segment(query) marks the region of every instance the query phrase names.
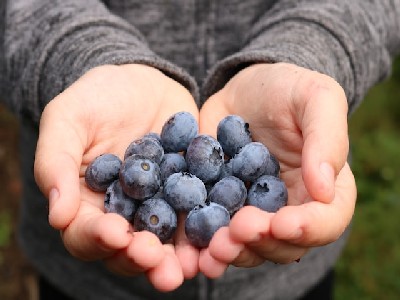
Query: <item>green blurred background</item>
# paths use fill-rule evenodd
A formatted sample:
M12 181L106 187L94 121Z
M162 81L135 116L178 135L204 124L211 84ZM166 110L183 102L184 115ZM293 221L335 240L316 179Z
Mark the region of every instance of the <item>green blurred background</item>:
M387 80L371 89L363 103L350 119L349 131L353 156L352 167L355 176L358 189L358 197L356 211L353 220L353 227L349 242L336 268L337 272L337 286L335 292L335 299L400 299L400 133L400 59L396 59L391 77Z
M400 211L400 57L394 64L392 76L371 90L358 110L351 116L349 128L353 158L352 166L358 187L358 197L355 215L352 224L353 228L346 248L336 267L337 273L337 283L335 291L335 299L400 299L400 293ZM0 194L0 299L10 300L17 299L35 300L37 293L34 273L17 247L15 229L18 216L18 198L22 189L19 182L17 149L18 139L18 125L14 117L0 105L0 180L2 187Z

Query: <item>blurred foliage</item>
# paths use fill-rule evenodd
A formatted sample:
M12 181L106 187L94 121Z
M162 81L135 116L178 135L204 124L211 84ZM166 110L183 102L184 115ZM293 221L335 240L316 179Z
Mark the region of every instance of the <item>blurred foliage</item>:
M371 89L360 107L351 117L349 124L349 131L353 156L352 167L356 180L358 191L357 205L352 225L352 233L346 248L336 267L337 273L337 284L335 292L335 299L400 299L400 281L398 280L400 272L400 163L400 58L395 61L391 77Z
M2 211L1 213L0 211L0 248L10 245L9 244L11 236L11 220L10 213L6 211Z

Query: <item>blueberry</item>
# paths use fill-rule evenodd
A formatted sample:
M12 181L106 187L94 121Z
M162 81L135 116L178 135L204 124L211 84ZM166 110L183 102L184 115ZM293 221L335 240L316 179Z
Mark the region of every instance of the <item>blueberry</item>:
M250 188L248 192L248 196L246 204L250 205L255 206L265 211L271 212L275 212L279 210L283 206L287 205L288 197L288 192L285 183L280 179L274 176L270 175L263 175L254 182Z
M177 216L175 212L171 206L163 199L159 198L152 198L143 202L139 207L136 212L133 225L134 225L135 230L140 231L146 230L151 232L158 236L161 242L164 243L171 239L177 227Z
M138 154L151 159L155 161L158 165L162 159L164 154L164 150L161 144L157 139L150 137L143 137L143 138L135 140L128 146L125 152L124 159L134 154Z
M249 124L244 121L240 116L234 115L229 115L220 121L217 128L217 138L221 145L225 154L231 157L238 153L241 148L252 141L251 135L249 129Z
M270 159L270 155L269 151L266 146L258 142L251 142L243 147L239 152L232 160L232 167L233 175L237 177L246 182L247 181L253 182L259 177L265 173Z
M174 173L177 173L187 171L187 165L185 159L182 154L176 153L166 153L163 158L163 159L160 164L161 179L163 183L168 177Z
M223 206L209 201L208 205L203 206L201 205L197 206L189 212L185 222L185 232L188 239L190 243L194 246L198 248L204 248L208 246L211 239L216 231L220 228L224 226L228 226L230 221L230 216L228 211Z
M159 189L156 193L152 198L160 198L164 199L164 197L163 186L161 185Z
M194 175L187 173L182 172L180 173L175 173L169 176L166 181L163 188L165 200L177 211L181 211L188 212L197 205L202 205L206 202L207 192L204 183L198 178Z
M188 171L196 176L206 183L210 182L215 181L219 178L224 161L224 154L221 146L218 141L214 138L208 135L199 135L194 138L187 148L186 156L185 156L188 167Z
M271 153L270 154L270 158L269 160L265 171L265 175L271 175L277 177L279 177L280 171L280 164L277 158Z
M232 159L230 159L225 161L221 169L220 176L219 175L219 180L224 178L225 177L231 176L233 175L232 164Z
M165 152L178 152L185 151L191 141L198 133L198 125L196 120L193 115L188 112L178 112L169 118L164 124L160 135L162 144L164 148Z
M110 184L117 179L122 163L120 159L115 155L109 153L100 155L93 160L88 166L85 172L85 181L90 189L96 192L105 192Z
M243 181L233 176L224 177L224 178L217 182L209 192L207 200L221 205L225 207L231 215L232 215L244 205L247 195L247 190L245 185Z
M122 216L130 222L132 222L136 211L139 205L137 201L133 199L126 195L123 191L119 180L115 180L108 188L106 192L104 204L106 214L107 213L116 213Z
M143 200L151 197L159 190L161 183L159 166L152 160L143 156L136 154L128 157L122 164L120 172L120 179L123 190L127 195L135 199L139 200Z
M161 138L159 134L154 132L150 132L146 134L142 137L146 138L148 137L153 138L157 140L161 143Z

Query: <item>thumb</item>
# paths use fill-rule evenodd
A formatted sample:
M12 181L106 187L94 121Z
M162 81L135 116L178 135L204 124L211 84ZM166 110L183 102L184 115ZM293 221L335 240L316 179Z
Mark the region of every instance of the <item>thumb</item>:
M304 182L308 192L313 199L327 203L333 200L335 191L335 179L346 162L349 149L347 118L347 101L343 91L338 85L333 87L329 86L318 87L311 93L303 113L302 120L300 121L304 142L302 156L302 173Z
M82 157L83 149L81 141L77 134L78 130L73 130L68 122L64 120L60 114L63 110L56 111L48 106L42 115L39 131L39 137L36 150L34 168L35 180L42 192L49 200L49 222L55 229L63 229L68 226L77 213L80 203L80 195L79 172Z
M219 92L210 97L203 105L200 111L199 123L199 127L200 133L210 135L216 137L217 127L219 123L223 118L232 113L227 108L224 103L225 96L221 90Z

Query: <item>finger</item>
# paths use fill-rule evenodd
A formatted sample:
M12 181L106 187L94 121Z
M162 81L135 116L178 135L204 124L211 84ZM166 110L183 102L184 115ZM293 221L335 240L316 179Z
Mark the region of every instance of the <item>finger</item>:
M230 223L229 227L231 239L239 243L248 243L255 242L261 240L263 236L268 235L270 230L270 221L273 215L273 214L263 211L253 206L245 206L238 211L233 217Z
M222 227L215 233L208 247L207 251L211 257L215 260L226 263L230 263L236 259L244 248L244 243L235 241L232 237L230 233L230 227ZM209 263L206 265L211 266L211 264Z
M65 247L71 254L83 260L96 260L111 256L117 251L127 247L132 239L131 229L129 223L122 217L116 214L105 214L100 210L85 202L82 202L79 211L77 215L66 229L62 231L62 236Z
M146 231L135 232L128 247L118 252L114 255L105 259L104 262L108 269L118 274L129 276L137 275L157 266L161 263L165 256L165 251L163 246L157 237L153 234Z
M254 267L258 266L265 262L267 259L259 255L254 251L246 247L239 254L232 262L231 264L237 267L243 267L247 268Z
M267 260L273 262L281 264L287 264L296 261L302 257L307 252L308 248L295 245L288 243L284 241L278 240L270 236L266 236L261 240L257 242L248 244L246 246L240 253L236 259L231 263L238 267L255 267L263 263Z
M230 114L230 113L224 104L223 97L225 97L222 92L218 92L207 100L202 107L200 111L200 117L199 124L200 132L203 134L207 134L216 137L216 132L218 124L224 117Z
M229 262L238 267L254 267L259 265L266 260L272 261L278 263L288 263L294 261L300 257L305 253L305 249L288 243L284 241L277 240L270 232L270 223L275 215L251 206L240 209L233 218L230 225L230 237L228 238L222 235L223 232L218 232L220 235L213 239L210 247L210 251L213 256L223 261L230 260ZM225 253L217 248L223 245L227 250ZM245 244L241 247L238 241Z
M354 178L349 166L346 163L336 180L336 190L334 200L330 203L324 203L317 201L311 201L301 205L295 206L288 206L281 208L271 220L271 231L274 237L278 239L285 240L293 244L306 247L311 247L324 245L337 240L349 224L354 213L356 198L356 188Z
M327 203L333 200L334 194L334 183L335 177L342 168L347 159L349 144L348 140L347 119L347 112L348 108L345 94L342 88L332 79L326 76L320 74L317 78L314 73L306 73L309 75L302 76L293 92L295 96L296 110L304 140L304 144L302 154L302 164L303 178L306 188L313 199Z
M181 265L183 274L185 279L189 279L194 277L198 273L199 269L198 260L199 262L199 251L196 247L192 246L186 236L185 231L184 223L187 215L181 214L178 217L178 224L177 231L175 237L175 252L178 259Z
M221 276L232 261L234 261L244 247L244 244L235 242L231 238L228 227L222 227L215 233L208 247L201 250L200 254L199 263L199 268L202 273L206 276L210 278L217 278Z
M157 290L161 291L166 292L174 290L180 286L183 282L184 278L180 263L178 259L175 254L174 247L171 245L164 245L165 256L161 263L147 272L147 276L149 280Z
M145 272L146 270L138 265L137 265L135 261L127 257L126 249L123 250L119 251L114 255L110 257L104 259L104 263L107 269L116 274L124 276L133 276L138 275Z
M223 275L228 266L228 264L224 262L220 261L216 259L210 254L209 249L210 248L205 248L201 250L199 260L199 267L201 272L206 276L213 279L217 278Z
M64 229L72 220L75 216L79 207L80 198L79 183L79 168L83 151L80 137L77 135L75 130L71 130L70 126L63 121L59 114L54 114L51 107L46 109L42 116L39 133L39 137L35 157L34 173L36 182L43 193L49 200L49 221L51 225L57 229Z

